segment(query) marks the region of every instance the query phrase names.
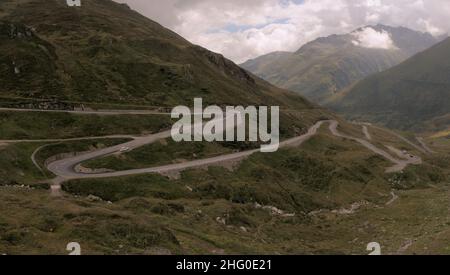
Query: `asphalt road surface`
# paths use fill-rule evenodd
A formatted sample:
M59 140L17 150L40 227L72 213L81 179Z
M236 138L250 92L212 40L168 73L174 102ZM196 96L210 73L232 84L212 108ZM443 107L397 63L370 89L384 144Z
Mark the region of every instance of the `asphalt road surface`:
M229 154L215 157L156 167L99 173L83 173L75 170L76 166L84 162L120 152L124 148L132 150L171 136L170 131L164 132L144 137L135 138L135 140L122 144L68 158L53 162L48 165L48 170L55 174L58 178L53 182L58 183L73 179L94 178L107 178L152 173L166 174L172 172L179 172L188 169L216 165L232 161L241 160L261 150L252 150ZM330 123L329 128L332 134L339 137L356 141L366 148L392 162L394 166L387 169L386 173L399 172L409 165L422 163L419 157L408 155L401 155L399 151L391 150L398 154L398 158L393 156L384 150L377 147L368 141L364 139L357 138L340 133L338 130L339 123L333 120L331 121L321 121L310 127L306 134L281 142L279 147L299 146L317 134L318 129L325 123Z

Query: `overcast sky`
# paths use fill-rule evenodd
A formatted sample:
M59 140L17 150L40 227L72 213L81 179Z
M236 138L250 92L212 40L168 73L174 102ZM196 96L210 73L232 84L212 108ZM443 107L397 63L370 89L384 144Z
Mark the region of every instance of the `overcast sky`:
M338 33L346 33L362 26L380 23L393 26L403 26L422 31L427 31L435 35L442 35L450 32L450 0L115 0L119 2L126 2L134 9L178 33L192 42L224 55L238 63L274 51L295 51L303 44L318 37Z

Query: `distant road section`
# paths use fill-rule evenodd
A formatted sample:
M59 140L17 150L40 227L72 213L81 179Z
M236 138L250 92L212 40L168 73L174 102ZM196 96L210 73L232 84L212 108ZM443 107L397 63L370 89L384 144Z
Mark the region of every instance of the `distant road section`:
M393 156L387 152L377 147L368 141L364 139L357 138L340 133L337 128L338 128L339 124L337 121L331 121L329 128L333 135L344 138L356 141L371 151L381 156L395 164L395 165L391 167L386 170L387 173L392 173L399 172L405 169L408 165L413 164L417 165L422 163L422 159L419 157L411 155L408 155L398 150L391 146L387 148L396 153L401 158L397 158Z
M0 108L0 111L19 112L36 112L59 113L64 113L84 115L163 115L167 116L171 114L169 112L165 112L146 110L53 110L31 109L25 109L5 108Z
M81 141L87 140L106 139L136 139L137 137L130 135L109 135L107 136L103 136L83 137L77 138L57 139L49 139L21 140L0 140L0 144L25 143L35 143L56 142L60 142Z

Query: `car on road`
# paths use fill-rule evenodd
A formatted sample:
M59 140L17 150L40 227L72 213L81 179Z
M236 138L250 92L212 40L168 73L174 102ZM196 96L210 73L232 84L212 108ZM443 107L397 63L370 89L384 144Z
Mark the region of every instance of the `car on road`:
M119 151L119 152L123 153L121 152L126 152L130 151L130 148L128 147L121 147Z

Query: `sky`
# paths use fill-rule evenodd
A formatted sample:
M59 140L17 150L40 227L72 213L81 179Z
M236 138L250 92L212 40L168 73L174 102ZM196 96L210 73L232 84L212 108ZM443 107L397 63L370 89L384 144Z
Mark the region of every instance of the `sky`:
M216 52L220 53L238 63L275 51L296 51L304 44L319 37L350 32L363 26L381 24L393 26L403 26L416 30L430 33L437 36L450 33L450 0L115 0L128 5L151 19L176 32L193 43L197 44ZM372 29L367 29L359 33L355 33L355 44L368 47L392 48L396 46L391 44L388 33L377 33Z

